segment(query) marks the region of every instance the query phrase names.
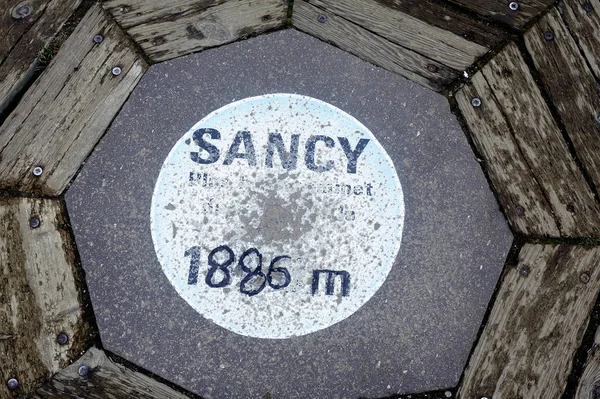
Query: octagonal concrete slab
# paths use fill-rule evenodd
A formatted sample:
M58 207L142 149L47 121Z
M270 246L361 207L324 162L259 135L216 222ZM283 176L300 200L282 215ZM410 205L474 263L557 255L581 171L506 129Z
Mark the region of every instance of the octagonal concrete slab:
M65 196L104 347L165 378L207 398L338 398L375 397L456 387L510 247L511 234L466 139L445 98L300 32L288 29L151 66ZM284 273L243 281L259 265L255 252L244 270L238 263L250 247L263 252L263 276L277 255L289 255L282 264L289 272L289 286ZM259 230L265 215L284 215L273 210L281 208L314 212L308 229L300 229L288 216L271 216L259 235L236 234L236 230ZM294 118L271 118L254 97L273 102L275 93L286 93L276 100L294 110ZM295 168L284 169L285 156L292 153L292 126L308 128L298 134L298 154ZM330 170L340 183L338 196L325 196L327 156L334 162ZM281 197L268 190L287 180L295 187L311 188ZM236 189L207 193L206 173ZM323 106L336 128L327 131L327 123L308 121ZM337 202L356 207L356 220L339 210ZM220 239L231 250L213 254L211 270L210 253ZM248 132L257 161L250 160L248 140L241 132ZM386 235L377 236L374 220L384 223ZM366 268L357 247L375 261ZM190 223L198 228L196 233L177 234ZM314 230L322 231L327 248L315 240ZM280 153L276 137L268 133L280 133L285 151ZM243 112L243 105L250 102L259 112ZM276 316L287 311L291 316L279 324ZM265 158L271 144L273 169ZM337 264L323 250L336 251ZM326 271L335 272L328 288Z

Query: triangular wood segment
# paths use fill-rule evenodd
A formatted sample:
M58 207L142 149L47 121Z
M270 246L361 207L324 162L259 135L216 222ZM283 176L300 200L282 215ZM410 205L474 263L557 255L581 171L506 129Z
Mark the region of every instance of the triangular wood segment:
M137 398L154 399L187 399L187 396L139 372L112 361L103 351L93 347L88 350L79 360L64 369L36 391L32 398L43 399L76 399L80 398L93 399L104 399L108 398L121 399Z
M220 0L203 1L191 0L183 0L164 2L160 1L120 0L110 0L103 3L103 7L111 13L118 22L153 61L163 61L207 48L227 43L272 29L283 27L286 21L288 8L287 1L279 0L238 0L234 1Z

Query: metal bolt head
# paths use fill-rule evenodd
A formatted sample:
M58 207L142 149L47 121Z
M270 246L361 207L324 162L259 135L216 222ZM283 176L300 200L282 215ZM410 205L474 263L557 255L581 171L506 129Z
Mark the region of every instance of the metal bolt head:
M35 167L32 172L34 176L41 176L43 172L43 171L42 167L38 167L40 166L36 167Z
M93 42L98 44L102 42L104 39L102 35L98 34L93 37Z
M81 365L78 370L78 374L83 377L88 375L89 373L89 367L86 365Z
M546 41L550 41L554 39L554 35L553 32L548 31L546 32L545 32L543 36Z
M59 345L65 345L68 341L68 337L66 333L62 332L58 334L56 340Z
M33 9L31 5L26 2L21 2L12 8L11 13L12 18L18 20L23 19L27 17L32 13Z
M477 97L474 97L471 101L471 103L473 107L480 107L482 103L481 99Z
M515 211L515 213L519 216L520 216L524 215L525 211L525 209L521 206L516 206Z
M7 385L8 389L13 390L15 390L19 385L18 380L14 378L12 378L7 381Z
M593 11L593 7L591 3L584 3L583 6L584 11L587 13L589 13Z
M588 273L584 272L582 273L581 273L579 278L582 283L586 284L590 281L590 277Z
M120 67L116 66L117 67L112 68L112 74L115 76L117 76L121 74L122 70Z
M436 65L432 64L428 64L426 68L427 68L428 71L434 73L438 72L438 67Z
M34 216L30 218L29 223L30 228L36 228L40 226L41 222L39 218L40 217Z
M519 7L519 4L516 2L512 2L509 4L509 8L513 11L517 11Z
M530 276L529 275L531 271L529 267L528 266L524 266L519 269L519 274L524 277Z
M325 15L319 15L317 18L318 22L323 23L325 23L327 20L327 16Z

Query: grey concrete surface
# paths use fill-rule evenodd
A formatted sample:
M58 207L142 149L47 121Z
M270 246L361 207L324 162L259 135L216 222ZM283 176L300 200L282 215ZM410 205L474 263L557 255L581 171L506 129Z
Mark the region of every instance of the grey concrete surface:
M457 384L513 240L496 201L458 123L444 97L297 31L287 29L151 66L66 194L66 198L104 348L206 398L287 398L370 398L453 387ZM150 230L150 204L156 179L167 154L180 137L207 114L233 101L269 93L296 93L323 100L344 110L368 127L392 158L403 187L406 212L404 232L400 253L385 283L370 301L348 318L324 330L304 336L277 340L250 338L235 334L203 318L179 296L163 273L154 253Z

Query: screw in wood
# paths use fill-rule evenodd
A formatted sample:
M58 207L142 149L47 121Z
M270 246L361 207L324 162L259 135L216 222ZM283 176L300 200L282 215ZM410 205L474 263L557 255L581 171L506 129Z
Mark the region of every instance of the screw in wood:
M427 68L428 71L434 73L438 72L438 67L436 65L432 64L428 64L426 68Z
M517 11L519 7L519 4L516 2L513 2L509 3L509 8L513 11Z
M31 15L32 11L32 6L26 2L23 2L16 5L16 6L12 8L11 13L12 18L18 20L23 19Z
M528 266L524 266L519 269L519 274L524 277L525 277L529 276L530 272L530 268Z
M80 376L84 377L87 376L89 373L89 367L86 365L81 365L78 370L79 377Z
M473 107L480 107L482 103L481 99L477 97L474 97L471 101L471 103Z
M548 31L546 32L545 32L543 36L546 41L550 41L554 39L554 34L552 32Z
M589 13L593 11L593 7L591 3L584 3L583 6L584 11L587 13Z
M120 67L116 66L117 67L112 68L112 74L115 76L117 76L121 74L122 70Z
M98 44L102 42L104 39L102 35L98 34L93 37L93 42Z
M32 172L34 176L38 176L38 177L42 175L43 171L42 167L38 167L40 166L36 167L35 167Z
M325 23L327 20L327 16L325 15L319 15L317 18L318 22L323 23Z
M522 206L518 205L520 206L516 206L515 211L515 213L519 216L520 216L524 215L525 211L525 210Z
M582 273L581 273L579 278L582 283L586 284L590 281L590 277L588 273L584 272Z
M41 222L39 218L40 217L34 216L30 218L29 223L30 228L37 228L40 226Z
M59 345L65 345L68 341L68 337L66 333L62 332L58 334L56 340Z
M14 378L12 378L7 381L7 385L8 389L13 390L15 390L19 385L18 380Z

